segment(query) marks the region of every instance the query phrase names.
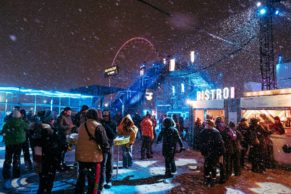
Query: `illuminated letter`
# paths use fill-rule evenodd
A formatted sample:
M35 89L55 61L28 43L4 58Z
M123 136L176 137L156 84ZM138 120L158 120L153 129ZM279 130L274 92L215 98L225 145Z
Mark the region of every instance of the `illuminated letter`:
M201 100L201 92L197 91L197 99L198 101Z
M201 100L205 100L205 92L203 90L201 93Z
M228 89L227 87L223 89L223 99L228 99L229 97L229 91L230 93L229 88Z
M220 89L216 89L216 98L217 100L221 100L222 98L222 90Z
M233 99L235 98L235 89L236 88L232 87L230 89L230 98Z
M211 92L211 100L214 100L215 98L215 90L214 89L210 90Z
M205 92L205 100L210 100L210 92L211 91L207 90Z

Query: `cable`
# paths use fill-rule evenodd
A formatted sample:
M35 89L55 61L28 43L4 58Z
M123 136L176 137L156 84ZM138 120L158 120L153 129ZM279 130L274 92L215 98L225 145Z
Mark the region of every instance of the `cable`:
M171 14L154 5L150 3L143 0L136 0L152 8L165 15L169 17L171 16Z

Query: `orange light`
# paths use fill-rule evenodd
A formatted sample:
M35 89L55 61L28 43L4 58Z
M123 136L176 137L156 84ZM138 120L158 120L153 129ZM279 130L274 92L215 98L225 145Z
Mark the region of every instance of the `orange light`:
M261 96L277 95L287 94L291 94L291 88L286 88L286 89L270 90L264 91L250 92L246 92L245 91L244 96L248 97Z

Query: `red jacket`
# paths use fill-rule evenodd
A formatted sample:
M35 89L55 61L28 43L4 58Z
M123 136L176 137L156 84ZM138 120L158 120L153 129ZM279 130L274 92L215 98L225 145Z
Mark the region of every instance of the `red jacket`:
M140 127L141 125L142 136L146 136L152 138L150 139L154 139L153 128L153 123L151 119L146 117L141 121Z

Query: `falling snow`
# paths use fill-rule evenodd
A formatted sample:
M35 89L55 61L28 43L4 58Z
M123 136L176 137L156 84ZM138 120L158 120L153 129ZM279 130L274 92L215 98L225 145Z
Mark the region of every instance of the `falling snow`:
M119 0L98 2L85 0L82 4L58 5L59 2L53 3L38 2L29 4L25 8L16 3L12 9L6 3L2 9L14 10L16 14L11 14L3 16L1 36L9 38L13 45L6 43L1 45L2 53L7 65L3 71L5 75L1 76L1 82L13 85L11 77L18 77L25 66L25 72L30 75L30 79L22 80L21 86L45 87L52 88L58 87L66 89L85 84L107 84L102 75L104 68L110 66L114 57L121 45L131 38L139 35L150 40L161 57L168 56L175 56L183 63L189 60L189 51L194 49L199 57L195 69L208 73L214 82L219 81L221 85L234 85L241 89L242 81L260 81L258 34L259 27L256 12L256 7L253 1L236 0L232 2L224 0L220 2L207 0L187 1L180 3L171 0L163 2L157 2L153 4L171 15L164 14L138 1L127 4ZM135 42L136 45L131 45L122 51L119 55L121 72L133 74L126 70L130 68L137 70L140 62L156 60L156 57L145 43ZM289 34L291 23L287 18L291 18L290 9L290 2L284 2L281 7L285 10L284 14L274 21L275 54L282 53L288 60L290 53L290 38ZM21 60L23 65L12 65L14 60ZM49 74L44 75L37 71L45 69ZM223 72L223 77L216 80L218 72ZM43 82L43 76L47 80L55 79L55 82ZM90 77L90 81L84 81L83 77ZM16 72L13 67L22 69ZM139 56L137 60L130 56ZM233 76L227 76L230 70ZM66 72L67 78L61 72ZM124 74L120 74L120 81ZM67 84L69 79L74 80ZM11 32L8 35L3 32ZM21 47L22 52L18 52Z
M9 35L10 40L14 42L18 41L17 40L17 37L14 35Z

